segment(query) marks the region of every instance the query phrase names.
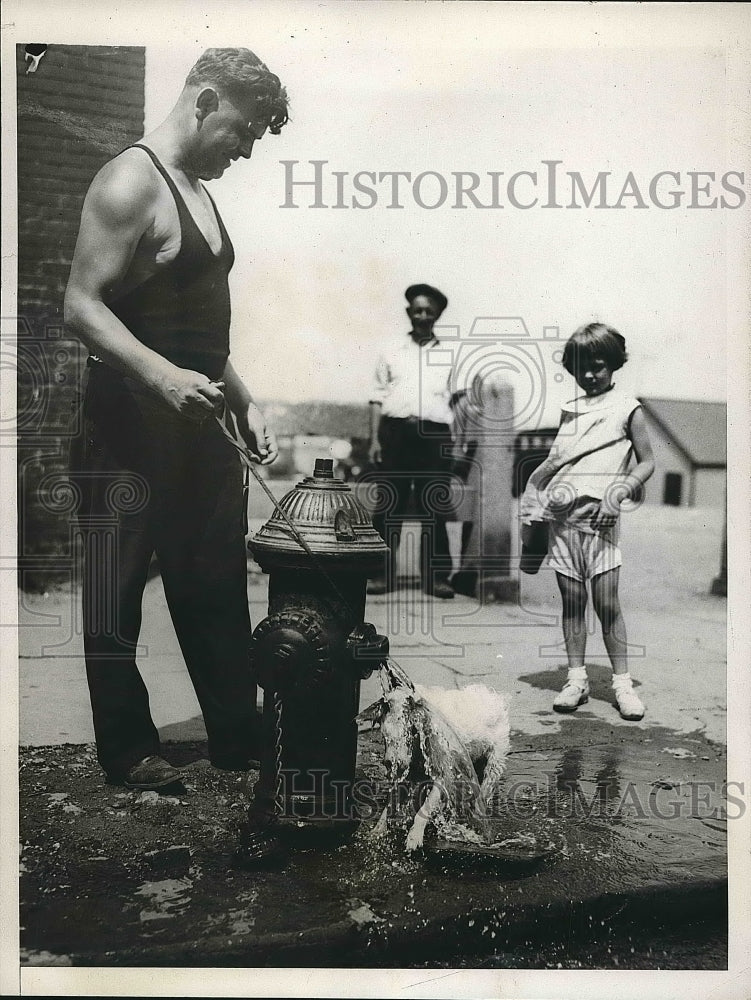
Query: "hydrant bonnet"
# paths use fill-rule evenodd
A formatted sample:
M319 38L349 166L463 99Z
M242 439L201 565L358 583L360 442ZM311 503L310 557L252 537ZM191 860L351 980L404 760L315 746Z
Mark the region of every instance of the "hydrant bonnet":
M313 476L307 477L284 496L279 503L282 513L277 509L251 540L249 546L254 557L265 572L278 568L311 568L311 559L287 522L291 523L317 559L328 568L356 572L368 576L380 571L387 549L379 534L373 527L369 513L357 499L349 485L334 477L332 459L316 459Z

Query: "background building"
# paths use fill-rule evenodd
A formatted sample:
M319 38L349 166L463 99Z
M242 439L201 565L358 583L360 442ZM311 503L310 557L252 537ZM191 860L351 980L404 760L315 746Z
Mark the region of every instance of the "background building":
M725 403L704 401L664 399L641 397L655 457L655 473L647 488L647 501L677 506L700 507L724 507L726 499L727 442L727 408Z
M20 583L26 589L42 589L51 581L67 578L72 570L72 524L70 499L63 488L70 435L75 432L80 376L87 352L77 340L67 339L63 326L63 302L84 196L93 176L108 159L143 135L145 51L142 47L49 45L34 71L22 45L16 51L18 130L18 329L17 362L19 561Z

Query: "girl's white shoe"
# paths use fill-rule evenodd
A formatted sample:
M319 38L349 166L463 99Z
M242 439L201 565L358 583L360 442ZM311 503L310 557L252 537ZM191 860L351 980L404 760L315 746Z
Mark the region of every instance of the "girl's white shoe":
M616 701L621 717L629 721L637 721L643 718L645 711L645 707L631 686L618 687L614 686L614 690Z
M574 711L578 706L587 702L589 698L589 685L587 680L580 681L568 680L564 687L554 700L553 705L554 710L561 712L567 712Z

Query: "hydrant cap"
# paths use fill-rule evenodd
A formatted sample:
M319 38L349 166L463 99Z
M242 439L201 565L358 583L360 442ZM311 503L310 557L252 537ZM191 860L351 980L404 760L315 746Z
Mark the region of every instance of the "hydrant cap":
M279 501L279 507L265 524L251 539L249 546L254 557L264 571L279 567L313 568L310 557L290 526L300 535L315 557L328 567L370 574L381 570L387 549L381 537L374 528L368 511L357 499L349 485L334 477L332 459L315 459L314 474L300 482Z

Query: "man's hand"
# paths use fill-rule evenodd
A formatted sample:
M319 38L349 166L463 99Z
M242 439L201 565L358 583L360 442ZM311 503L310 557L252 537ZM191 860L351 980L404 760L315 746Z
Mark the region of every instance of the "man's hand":
M248 447L251 458L256 462L262 465L269 465L277 459L278 455L277 443L273 432L267 428L264 416L255 404L251 402L244 413L237 416L238 428Z
M368 462L372 465L378 465L381 461L381 451L380 446L377 440L375 440L370 442L368 450Z
M158 393L171 408L190 420L199 423L221 409L224 403L224 382L212 382L202 373L175 367L173 372L161 379L157 387Z

